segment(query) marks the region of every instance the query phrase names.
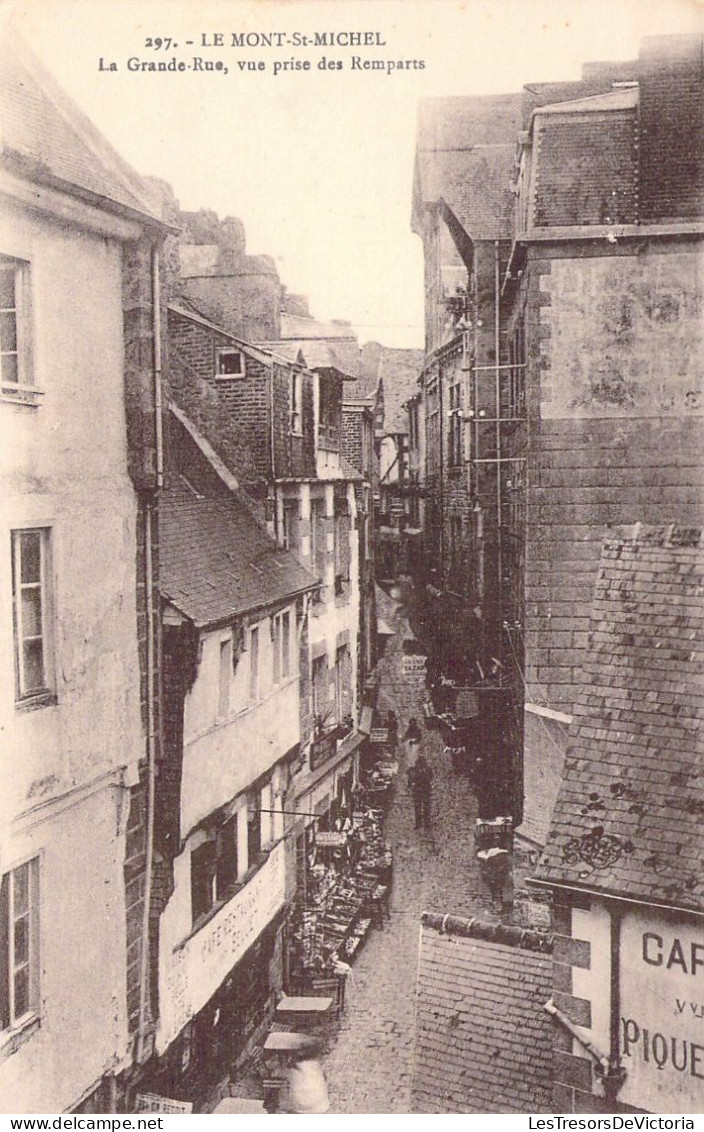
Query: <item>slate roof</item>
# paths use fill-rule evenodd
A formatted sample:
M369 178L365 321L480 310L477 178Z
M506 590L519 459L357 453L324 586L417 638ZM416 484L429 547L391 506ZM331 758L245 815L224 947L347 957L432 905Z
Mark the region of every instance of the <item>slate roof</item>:
M532 1113L552 1111L552 1023L543 1006L551 997L552 967L552 936L514 927L425 913L422 918L416 1003L416 1021L411 1110L416 1113Z
M419 109L414 194L414 212L422 205L444 201L472 240L509 237L514 200L510 187L516 152L517 135L522 125L522 94L494 96L428 99L422 102Z
M194 428L186 429L181 421L170 413L167 476L159 504L160 540L160 568L159 587L162 595L199 628L224 624L243 612L275 604L318 585L317 580L290 552L280 550L253 513L243 493L226 488L193 439Z
M537 875L542 879L700 910L704 909L704 547L700 530L674 527L637 527L604 542L592 609L590 640L574 708L564 771L548 839Z
M322 353L318 361L314 361L316 344L327 345L335 360L335 367L348 377L357 378L360 369L358 340L350 324L345 322L326 322L291 314L281 311L281 340L296 343L303 350L309 368L328 368L330 364ZM268 344L273 348L281 349L281 342Z
M628 87L605 93L544 105L534 111L534 114L546 115L597 112L634 109L638 105L639 97L638 87Z
M7 32L0 43L0 160L11 171L29 179L65 191L118 212L126 212L144 220L161 223L161 206L155 194L145 182L118 154L83 113L64 92L14 32Z
M384 431L388 433L408 433L408 417L404 405L418 390L418 379L422 369L425 356L423 350L388 348L384 347L380 362L379 373L383 384L384 402Z
M345 401L367 401L372 405L381 381L383 394L383 421L385 433L408 433L408 419L404 405L417 391L417 384L425 356L422 350L407 349L386 347L376 342L368 342L362 347L360 374L355 384L347 387L345 394Z

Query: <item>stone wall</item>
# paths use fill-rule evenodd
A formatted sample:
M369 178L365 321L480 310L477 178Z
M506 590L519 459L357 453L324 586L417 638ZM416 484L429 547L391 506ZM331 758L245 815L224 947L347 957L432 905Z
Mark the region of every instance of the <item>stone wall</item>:
M529 411L534 423L528 464L525 673L532 700L569 713L588 630L588 619L602 539L612 526L636 522L700 524L704 521L704 500L701 456L704 427L700 370L703 290L701 245L668 245L634 254L576 258L562 250L530 266L534 325L529 327Z

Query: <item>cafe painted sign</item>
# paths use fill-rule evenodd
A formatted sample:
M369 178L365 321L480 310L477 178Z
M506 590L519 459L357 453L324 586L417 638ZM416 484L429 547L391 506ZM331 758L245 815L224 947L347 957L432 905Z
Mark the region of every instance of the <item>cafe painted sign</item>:
M208 922L161 958L162 972L159 1027L156 1044L157 1052L162 1053L191 1019L200 1011L218 989L238 961L255 941L285 902L285 866L284 845L282 841L272 851L266 861L247 884L234 895Z
M704 923L701 919L667 918L639 912L624 916L621 932L621 1050L627 1078L619 1094L620 1101L651 1112L701 1113L704 1109Z
M177 1114L192 1114L193 1106L192 1102L179 1101L156 1094L148 1093L137 1093L135 1108L135 1112L155 1112Z

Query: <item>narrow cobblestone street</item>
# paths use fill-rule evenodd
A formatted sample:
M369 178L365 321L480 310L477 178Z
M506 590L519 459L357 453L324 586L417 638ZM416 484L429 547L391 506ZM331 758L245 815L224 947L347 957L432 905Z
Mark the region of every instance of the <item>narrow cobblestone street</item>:
M475 798L465 775L454 771L444 755L441 735L424 728L423 748L433 770L432 831L415 831L403 743L399 744L399 772L385 830L394 854L394 874L390 923L370 934L355 964L348 988L348 1001L341 1031L324 1064L335 1113L410 1113L414 1000L420 913L425 910L496 918L497 912L478 873L474 851ZM381 678L379 707L382 714L392 708L398 716L400 738L412 716L422 722L423 685L409 683L402 673L402 642L412 636L405 605L379 591L379 615L395 631L378 666Z

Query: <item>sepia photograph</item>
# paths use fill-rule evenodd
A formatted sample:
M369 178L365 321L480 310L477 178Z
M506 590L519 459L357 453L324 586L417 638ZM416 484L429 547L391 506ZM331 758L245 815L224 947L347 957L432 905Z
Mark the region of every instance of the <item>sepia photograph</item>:
M514 1115L526 1128L696 1128L704 1096L704 0L0 0L0 1114L62 1116L58 1122L7 1121L6 1128L169 1128L169 1115Z

